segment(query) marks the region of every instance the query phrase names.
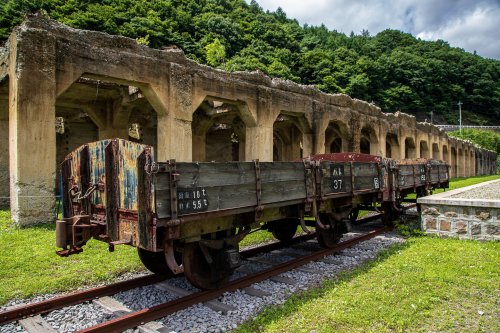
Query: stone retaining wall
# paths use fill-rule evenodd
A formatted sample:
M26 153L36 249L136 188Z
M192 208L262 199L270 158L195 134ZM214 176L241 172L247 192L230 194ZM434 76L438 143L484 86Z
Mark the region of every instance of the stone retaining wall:
M421 224L422 230L429 234L434 234L444 237L456 237L466 239L495 240L500 240L500 223L499 218L500 204L500 200L490 199L471 199L457 198L456 195L476 188L493 184L500 184L500 180L493 181L484 183L460 189L429 196L418 199L418 203L421 204Z

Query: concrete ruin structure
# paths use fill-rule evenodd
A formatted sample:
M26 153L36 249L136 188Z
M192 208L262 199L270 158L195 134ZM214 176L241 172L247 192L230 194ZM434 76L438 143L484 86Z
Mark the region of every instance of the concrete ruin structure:
M132 39L98 32L73 29L37 13L15 29L6 43L0 50L0 202L10 207L13 219L21 226L53 220L58 181L57 168L65 155L83 143L113 137L136 140L154 147L157 160L175 159L181 161L239 161L257 159L264 161L297 160L310 154L347 151L368 153L396 159L426 157L444 160L450 164L451 177L490 174L496 172L496 153L475 147L472 143L448 137L446 133L428 123L418 123L414 117L403 113L384 113L375 105L340 94L326 94L314 87L269 77L259 72L226 72L202 65L186 58L181 50L174 47L161 50L148 48Z

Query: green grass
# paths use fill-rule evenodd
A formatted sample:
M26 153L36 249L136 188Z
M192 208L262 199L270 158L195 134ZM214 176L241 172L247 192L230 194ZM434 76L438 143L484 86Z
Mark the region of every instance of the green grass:
M500 179L500 175L492 175L488 176L479 176L464 178L455 178L451 179L449 189L447 189L447 191L457 189L463 187L474 185L482 182L494 180L496 179ZM442 191L444 190L440 190L438 191Z
M10 218L8 213L3 210L0 214L0 305L13 298L26 298L36 294L72 290L83 285L90 285L100 282L111 280L125 272L142 270L143 266L140 262L134 248L123 246L117 247L115 253L108 253L107 244L96 241L90 241L84 248L83 253L65 258L61 258L55 254L55 229L53 225L42 225L25 229L15 228L8 222Z
M405 244L395 246L380 254L377 260L366 264L356 270L342 274L338 280L325 282L322 287L293 296L282 306L268 308L256 318L239 327L236 332L432 332L500 332L499 309L498 305L500 290L500 242L477 242L429 237L409 238Z

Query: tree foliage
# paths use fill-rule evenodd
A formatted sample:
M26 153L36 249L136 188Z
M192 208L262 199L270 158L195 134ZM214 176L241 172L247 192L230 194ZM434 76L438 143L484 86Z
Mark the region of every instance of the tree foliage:
M353 33L349 35L329 30L324 26L301 26L281 9L274 12L264 11L254 0L248 4L242 0L5 0L0 3L0 39L5 40L14 26L22 22L24 15L43 9L50 17L75 28L97 30L130 37L155 48L174 44L183 49L187 56L199 62L231 71L244 70L260 70L270 75L313 85L328 93L347 93L353 97L373 102L387 112L399 110L412 114L429 114L432 110L435 116L453 123L456 119L456 104L460 99L464 111L474 115L474 119L465 119L466 124L497 123L500 118L500 61L481 57L450 46L447 42L440 40L433 42L423 41L400 31L387 29L372 37L366 29L358 35Z
M471 129L467 128L462 130L462 134L458 131L449 132L448 135L450 136L468 140L484 148L494 151L500 156L500 133L495 131L485 130Z

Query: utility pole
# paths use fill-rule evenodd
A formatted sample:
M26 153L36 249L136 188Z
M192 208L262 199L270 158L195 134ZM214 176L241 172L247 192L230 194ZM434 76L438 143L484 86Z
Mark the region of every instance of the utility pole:
M461 105L463 104L460 100L457 104L459 108L459 122L460 136L462 133L462 120L461 109Z

